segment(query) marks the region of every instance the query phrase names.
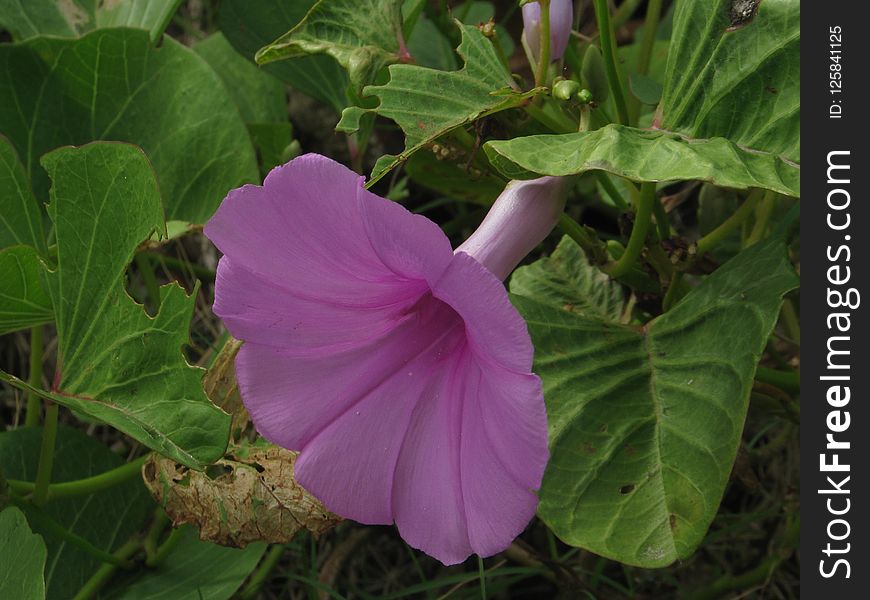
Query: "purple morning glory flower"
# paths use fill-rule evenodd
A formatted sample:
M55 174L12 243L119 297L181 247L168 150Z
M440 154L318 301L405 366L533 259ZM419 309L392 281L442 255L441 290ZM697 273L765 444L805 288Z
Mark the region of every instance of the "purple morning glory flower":
M307 154L271 171L262 187L250 185L231 191L204 231L224 254L218 266L214 309L234 336L245 341L235 363L241 395L258 431L271 442L298 452L296 479L336 514L367 524L396 524L404 540L447 564L460 563L473 552L486 557L506 548L535 514L538 489L548 457L546 416L540 380L531 372L533 349L524 321L512 306L501 280L551 229L563 205L561 180L551 178L509 185L478 232L454 253L446 236L435 223L365 190L362 177L326 157Z
M550 18L550 57L552 61L558 60L563 56L568 43L573 25L573 0L550 0L549 14ZM538 2L529 2L522 7L525 39L528 46L536 60L540 52L540 6Z

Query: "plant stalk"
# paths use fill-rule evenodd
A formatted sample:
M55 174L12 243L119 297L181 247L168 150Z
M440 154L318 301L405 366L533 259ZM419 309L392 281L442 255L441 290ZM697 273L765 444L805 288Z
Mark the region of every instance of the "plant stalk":
M767 191L760 202L757 212L757 218L754 226L750 234L745 243L744 247L750 247L762 239L766 231L768 223L775 207L776 197L776 193L772 191Z
M42 503L59 498L95 493L119 484L138 475L142 466L149 456L147 454L116 468L94 476L78 480L52 484L46 484ZM30 482L15 480L7 480L9 487L17 493L34 493L34 503L38 504L36 494L39 487L39 469L36 482ZM52 403L55 413L57 412L57 405ZM42 465L42 457L39 464Z
M535 85L538 87L546 85L550 59L551 50L550 45L550 15L549 11L550 5L550 0L537 0L540 7L540 15L539 44L540 54L537 68L535 76Z
M151 556L146 558L146 565L153 568L159 566L167 557L181 540L183 530L179 527L172 529L167 538L161 545L157 547L156 552Z
M655 183L647 182L642 183L634 225L625 251L618 261L604 270L612 277L617 278L627 274L639 257L644 246L651 221L651 216L655 202Z
M699 255L704 253L715 247L725 239L733 231L741 224L745 221L748 216L753 213L763 193L761 189L754 189L739 208L724 222L697 242L697 249Z
M30 337L29 371L28 382L33 388L40 388L42 385L44 344L43 342L44 332L44 327L40 325L31 328ZM41 398L36 394L32 392L28 392L27 397L27 406L24 426L29 427L39 425L42 402Z
M629 117L626 103L623 83L620 76L615 44L615 36L610 19L610 15L607 0L594 0L594 6L599 32L602 53L610 87L613 94L617 110L619 123L625 125L629 124Z
M240 600L251 600L256 597L272 571L276 566L287 549L284 544L276 544L271 546L266 555L261 561L238 596Z
M39 460L33 494L33 503L38 506L44 505L48 499L48 491L52 473L57 431L59 410L57 404L53 402L47 402L45 414Z
M148 298L147 305L149 314L155 314L160 303L160 288L154 274L150 258L145 254L140 252L135 255L135 261L137 268L145 286Z
M662 4L662 0L649 0L644 23L643 33L640 42L640 46L635 70L640 75L645 76L648 72L661 14ZM640 101L632 95L628 99L629 105L629 112L634 123L637 120L640 108Z
M589 260L593 264L601 264L606 257L606 248L602 242L594 237L588 230L575 221L564 212L559 218L558 223L558 227L581 247Z
M104 563L85 583L76 594L72 600L88 600L96 596L106 583L111 579L118 567L118 565L110 563ZM113 553L113 556L122 561L126 561L139 549L141 542L137 536L127 541Z

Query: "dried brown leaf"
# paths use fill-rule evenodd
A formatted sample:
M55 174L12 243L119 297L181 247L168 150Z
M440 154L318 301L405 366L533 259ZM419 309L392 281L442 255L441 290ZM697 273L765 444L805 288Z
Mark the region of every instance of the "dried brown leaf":
M250 423L250 418L242 402L235 375L234 362L242 343L242 342L231 337L220 351L203 379L203 385L205 393L213 403L232 416L231 441L239 441Z
M194 471L163 457L155 455L143 466L142 474L147 487L175 524L194 523L199 529L201 539L228 546L243 547L252 542L284 543L292 539L296 532L303 528L317 536L340 522L341 518L327 511L323 505L295 481L294 466L297 453L274 446L245 446L232 446L226 457L218 461L205 472Z

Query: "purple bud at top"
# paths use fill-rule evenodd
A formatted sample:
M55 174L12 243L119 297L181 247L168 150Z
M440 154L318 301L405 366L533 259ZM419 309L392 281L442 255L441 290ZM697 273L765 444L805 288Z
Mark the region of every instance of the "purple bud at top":
M510 182L495 202L478 229L456 250L470 255L498 278L504 280L523 258L548 235L556 224L564 208L567 184L567 177L543 177L534 180Z
M558 60L563 56L569 40L573 24L573 0L550 0L550 57L552 61ZM538 2L527 3L522 8L525 38L529 48L536 59L540 54L540 6Z

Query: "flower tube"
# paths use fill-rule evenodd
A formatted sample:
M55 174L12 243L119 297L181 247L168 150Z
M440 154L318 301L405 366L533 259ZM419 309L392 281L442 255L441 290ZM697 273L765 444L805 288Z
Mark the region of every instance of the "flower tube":
M510 303L501 279L543 235L562 199L544 201L545 188L559 188L555 181L514 184L499 198L480 230L454 253L438 225L364 189L363 178L338 163L319 155L305 155L271 171L262 187L250 185L231 191L204 231L223 253L218 267L214 309L234 336L244 341L235 363L242 398L260 435L274 443L299 452L295 467L297 481L338 515L367 524L395 524L404 540L447 564L459 563L473 553L487 557L506 548L535 514L539 484L548 458L546 413L539 378L531 372L533 349L525 323Z

